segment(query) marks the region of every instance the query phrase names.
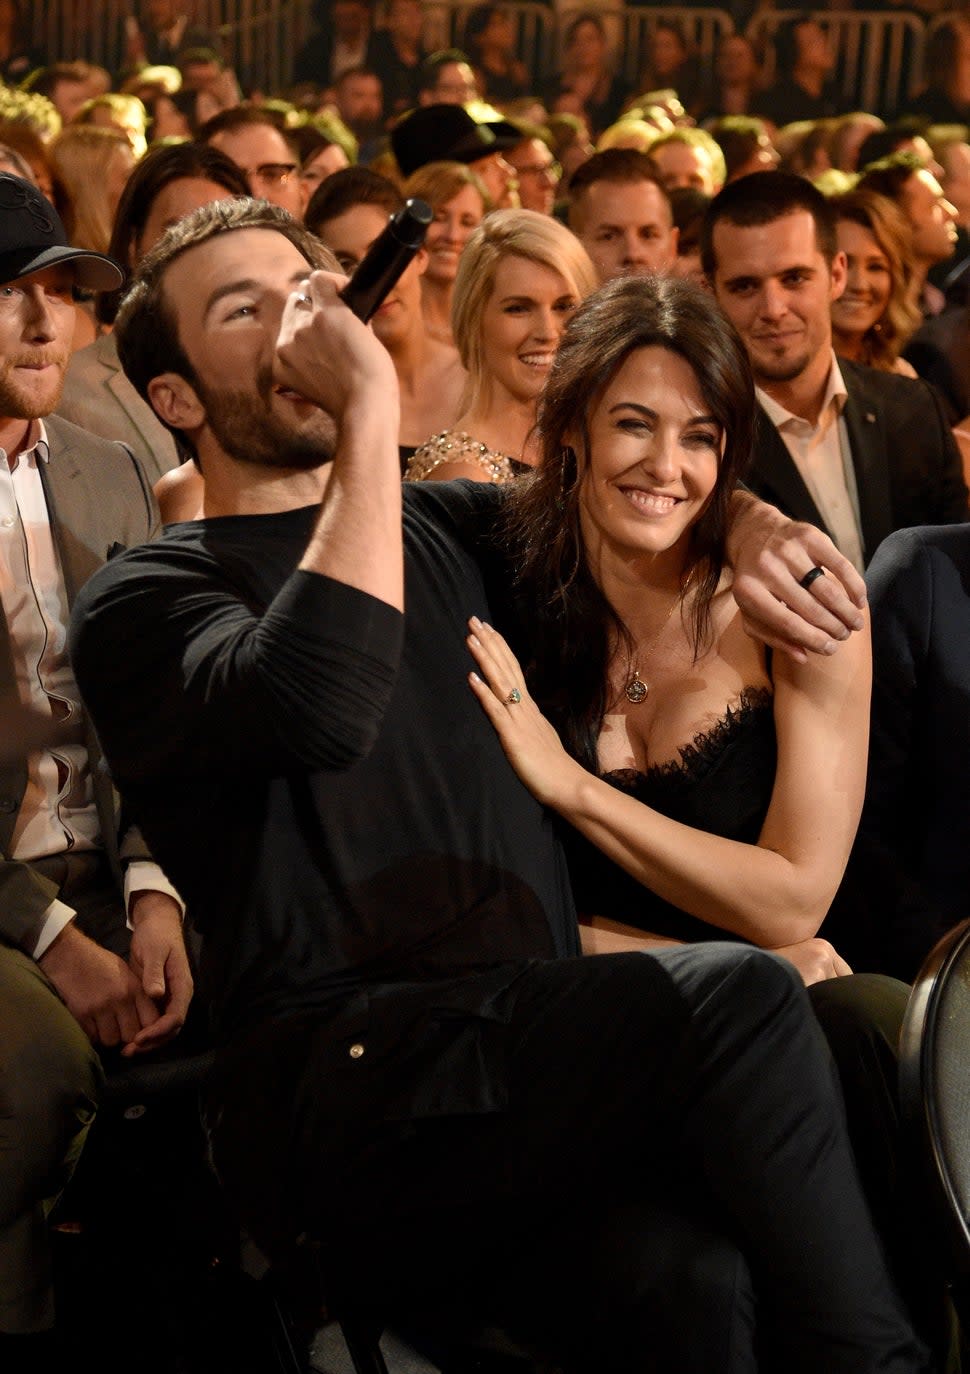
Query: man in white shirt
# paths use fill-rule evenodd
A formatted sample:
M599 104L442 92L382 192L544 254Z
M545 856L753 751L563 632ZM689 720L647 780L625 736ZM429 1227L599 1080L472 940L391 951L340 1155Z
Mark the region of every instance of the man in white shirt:
M835 359L829 308L845 287L845 257L836 251L833 215L824 197L803 179L783 172L754 174L729 184L715 197L704 220L702 262L719 304L745 341L761 406L753 466L745 480L754 491L792 516L822 527L861 571L881 540L894 529L919 524L942 524L967 520L967 493L958 452L934 391L922 382Z
M21 178L1 174L0 187L0 696L60 724L50 747L29 751L0 768L0 1359L5 1370L37 1366L39 1335L53 1324L46 1216L80 1149L101 1082L97 1046L119 1046L126 1056L156 1047L176 1033L186 1016L192 985L181 933L181 903L136 834L120 833L112 791L81 705L65 645L70 608L82 583L118 549L151 537L157 518L150 491L130 452L51 416L59 398L74 326L73 286L112 290L122 277L112 260L70 247L59 218L39 191Z

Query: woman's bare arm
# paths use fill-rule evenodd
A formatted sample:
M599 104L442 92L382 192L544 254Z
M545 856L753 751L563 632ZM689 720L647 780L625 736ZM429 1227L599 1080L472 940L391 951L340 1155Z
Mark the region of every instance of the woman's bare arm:
M868 631L853 635L837 656L775 660L775 713L778 738L778 768L770 805L759 840L753 846L677 823L592 775L566 753L556 734L527 693L519 665L498 633L475 623L470 645L485 681L473 676L472 685L520 778L541 802L556 810L610 858L657 895L693 915L766 948L798 944L815 935L839 883L855 833L864 793L871 669ZM513 686L521 694L518 703L506 703Z

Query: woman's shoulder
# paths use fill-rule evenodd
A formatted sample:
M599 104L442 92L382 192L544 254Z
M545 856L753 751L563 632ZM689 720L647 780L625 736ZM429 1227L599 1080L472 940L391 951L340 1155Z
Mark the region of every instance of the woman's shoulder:
M405 476L410 481L439 480L444 474L439 469L450 466L473 470L478 480L502 485L513 480L517 474L512 457L490 448L464 431L445 430L429 439L416 450L409 463Z

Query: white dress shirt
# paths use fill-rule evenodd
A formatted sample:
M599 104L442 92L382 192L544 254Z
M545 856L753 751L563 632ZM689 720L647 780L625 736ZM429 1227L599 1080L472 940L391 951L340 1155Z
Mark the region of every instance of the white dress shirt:
M0 602L7 627L18 695L22 703L65 724L63 735L54 747L28 755L26 787L11 838L10 858L29 862L47 856L100 849L102 843L87 750L84 744L82 706L65 646L71 609L52 533L40 468L51 460L44 422L36 421L26 447L11 464L0 448ZM75 914L66 904L55 899L24 946L26 951L38 959ZM179 897L156 864L141 861L130 864L125 876L126 910L134 893L148 888Z
M780 435L839 550L849 559L860 573L864 571L864 552L859 513L858 489L843 412L847 397L845 384L833 352L825 394L818 418L815 424L791 413L758 387L756 393L760 404Z

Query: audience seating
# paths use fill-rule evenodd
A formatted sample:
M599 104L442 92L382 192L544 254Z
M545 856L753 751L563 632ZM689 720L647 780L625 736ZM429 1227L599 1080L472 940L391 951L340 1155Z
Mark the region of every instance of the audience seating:
M954 1304L964 1330L970 1330L970 1054L970 919L953 928L932 950L914 984L901 1036L900 1073L901 1104L915 1150L920 1154L930 1198L929 1216L944 1237Z

